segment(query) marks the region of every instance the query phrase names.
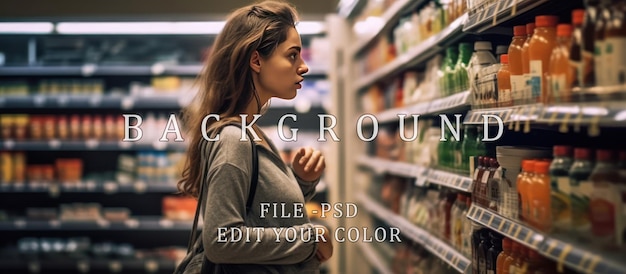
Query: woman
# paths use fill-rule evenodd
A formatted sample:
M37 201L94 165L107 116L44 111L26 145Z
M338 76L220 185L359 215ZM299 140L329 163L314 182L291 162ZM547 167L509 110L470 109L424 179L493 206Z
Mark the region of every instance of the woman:
M249 139L242 140L241 114L247 114L246 124L253 123L253 115L261 113L272 97L287 99L294 98L308 69L300 54L302 47L301 39L295 27L297 16L295 9L286 3L267 1L238 9L229 16L224 28L216 39L206 67L201 76L201 90L186 113L186 125L190 131L191 142L183 177L177 186L184 193L197 197L201 183L207 184L202 241L207 259L224 266L231 273L291 273L318 272L320 262L330 259L333 249L328 229L311 224L302 205L315 195L315 187L325 167L324 158L319 151L309 148L299 149L290 166L285 165L270 139L256 126L251 133L259 137L255 142L258 153L258 181L251 211L246 213L245 205L250 187L252 151ZM208 161L209 165L206 181L200 182L201 164ZM202 134L203 118L210 138L219 135L218 141L206 141ZM201 142L209 142L204 153L195 148L200 147ZM219 114L219 120L213 118L205 119L209 114ZM299 233L293 242L294 234L288 234L289 228ZM237 231L244 232L240 241L230 241L239 237ZM203 154L208 155L206 160L201 158Z

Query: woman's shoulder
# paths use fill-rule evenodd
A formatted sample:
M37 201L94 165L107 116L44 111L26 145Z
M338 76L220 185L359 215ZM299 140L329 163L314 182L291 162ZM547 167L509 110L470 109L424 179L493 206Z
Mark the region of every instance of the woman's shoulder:
M243 134L246 139L242 139L242 132L244 132L240 125L233 124L229 124L222 127L219 131L219 135L214 138L218 140L208 141L214 143L214 147L218 149L225 149L230 152L238 154L241 153L250 153L251 141L247 134Z

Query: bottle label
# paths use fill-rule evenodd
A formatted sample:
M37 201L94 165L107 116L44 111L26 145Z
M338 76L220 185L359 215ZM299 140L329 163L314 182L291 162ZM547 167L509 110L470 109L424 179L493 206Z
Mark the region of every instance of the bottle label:
M604 244L615 244L615 238L617 219L622 217L617 215L617 209L621 203L621 198L619 194L619 190L615 185L610 182L601 181L594 184L594 191L590 203L590 219L592 226L592 233L599 240L603 241Z
M512 101L511 89L499 89L498 92L498 102L499 106L506 106L511 105Z
M525 86L525 80L524 75L512 75L510 76L511 88L511 97L513 101L513 104L516 105L522 104L523 97Z
M542 80L543 75L542 66L542 60L530 60L530 84L531 88L530 101L535 103L541 97L542 91Z
M556 102L563 102L565 94L569 91L569 87L567 87L566 76L566 75L562 73L560 74L554 74L550 76L550 83L552 94L552 99Z
M551 200L552 216L553 220L554 228L560 231L566 231L571 225L571 204L570 197L569 176L553 176L551 180L551 190Z
M604 45L604 41L600 41L596 40L594 43L594 53L593 58L595 70L595 77L597 86L602 86L606 85L606 77L607 69L604 63L603 52L605 47Z
M622 84L626 82L626 64L623 63L626 62L626 49L622 48L626 45L626 38L622 37L611 37L607 38L604 44L603 59L607 67L606 82L605 84L610 86L613 85L618 85Z
M591 187L590 181L578 180L574 178L570 178L571 186L571 195L570 195L572 210L572 225L577 231L582 232L587 231L590 227L589 214L589 201L590 203L589 189L587 189Z

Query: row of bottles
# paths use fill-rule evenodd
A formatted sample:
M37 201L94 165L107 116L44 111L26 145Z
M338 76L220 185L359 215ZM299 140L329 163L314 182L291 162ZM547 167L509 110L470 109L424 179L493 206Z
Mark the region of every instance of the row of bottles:
M473 46L469 43L460 43L457 47L453 46L446 49L445 56L443 60L442 65L438 74L439 78L440 96L445 97L457 93L465 91L469 89L468 68L472 56Z
M619 156L612 150L599 149L595 151L595 162L592 150L587 148L572 148L568 146L554 146L554 160L530 159L524 160L522 164L523 171L518 177L517 186L521 202L520 218L530 225L545 232L568 233L573 235L579 240L610 249L619 248L624 248L624 236L626 232L626 198L626 151L622 151Z
M483 134L482 128L476 127L465 126L462 133L462 140L456 140L453 136L452 132L446 127L444 127L444 136L447 141L440 141L437 147L438 161L438 168L462 174L469 174L470 158L479 155L484 155L486 150L484 143L481 141Z

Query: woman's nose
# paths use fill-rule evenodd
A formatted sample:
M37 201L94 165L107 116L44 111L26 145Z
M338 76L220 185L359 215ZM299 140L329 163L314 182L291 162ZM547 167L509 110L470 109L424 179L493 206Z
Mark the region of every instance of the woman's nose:
M306 73L310 70L309 69L307 65L303 63L301 67L298 70L298 74L301 75Z

